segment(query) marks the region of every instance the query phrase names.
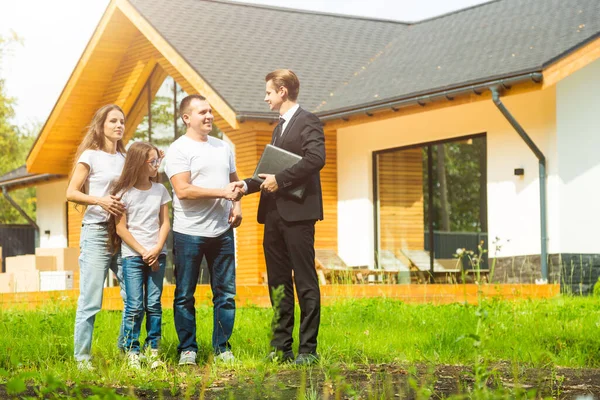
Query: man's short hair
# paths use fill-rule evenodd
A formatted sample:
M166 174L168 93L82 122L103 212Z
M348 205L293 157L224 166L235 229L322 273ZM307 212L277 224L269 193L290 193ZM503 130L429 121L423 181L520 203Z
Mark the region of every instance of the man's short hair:
M203 101L207 101L205 97L198 94L193 94L187 96L181 100L179 107L179 111L180 117L183 121L183 115L185 114L189 114L190 110L190 106L191 102L195 99Z
M292 71L288 69L278 69L267 74L265 78L265 82L272 80L274 86L278 89L282 86L286 88L288 92L288 98L293 101L296 101L299 93L300 83L298 78L296 74Z

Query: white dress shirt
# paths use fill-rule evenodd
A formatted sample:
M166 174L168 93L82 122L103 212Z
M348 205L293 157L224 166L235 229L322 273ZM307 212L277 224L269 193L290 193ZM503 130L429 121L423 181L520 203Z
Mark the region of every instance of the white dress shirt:
M287 127L289 122L293 116L299 108L299 104L297 104L292 107L284 114L279 117L284 119L284 124L283 122L282 131L280 137L283 137L284 132Z

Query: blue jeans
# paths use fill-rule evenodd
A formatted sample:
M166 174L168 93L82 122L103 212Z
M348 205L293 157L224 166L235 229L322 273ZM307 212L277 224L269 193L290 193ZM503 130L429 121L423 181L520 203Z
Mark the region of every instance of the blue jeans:
M124 346L127 351L134 353L140 353L140 344L139 340L142 322L145 312L146 316L146 327L147 335L144 347L148 346L153 349L158 349L161 337L162 312L161 299L166 261L166 255L162 254L159 257L159 269L155 272L144 262L141 256L127 257L123 258L123 275L127 299L125 306L123 322Z
M108 233L106 224L86 224L81 227L80 240L80 254L79 258L80 274L80 293L77 308L74 333L74 356L77 361L90 360L92 337L96 314L101 310L104 285L109 268L116 274L121 290L121 295L125 303L126 296L123 284L120 252L112 255L108 249ZM123 324L121 324L117 347L122 347Z
M174 313L175 325L179 340L178 352L192 350L198 352L196 336L195 302L194 295L199 276L202 259L206 256L210 277L211 288L213 293L213 325L212 346L216 355L231 349L229 341L233 330L235 315L235 302L234 298L236 293L235 278L235 251L233 229L229 230L216 238L195 236L174 232L174 252L176 285L174 303Z

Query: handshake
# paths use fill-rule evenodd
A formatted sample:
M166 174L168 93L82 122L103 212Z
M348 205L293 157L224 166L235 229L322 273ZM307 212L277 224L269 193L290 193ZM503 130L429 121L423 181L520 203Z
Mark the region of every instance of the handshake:
M224 198L231 201L239 201L246 192L244 191L245 183L242 181L236 181L228 184L224 189Z

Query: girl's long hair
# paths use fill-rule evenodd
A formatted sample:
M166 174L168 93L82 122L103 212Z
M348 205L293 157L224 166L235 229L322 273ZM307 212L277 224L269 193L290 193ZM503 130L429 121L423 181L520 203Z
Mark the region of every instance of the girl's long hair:
M114 104L108 104L97 110L90 124L87 128L87 132L76 152L71 171L69 177L71 177L77 164L78 159L84 151L89 149L106 151L106 145L104 131L104 125L107 117L110 111L117 110L125 115L122 109L118 106ZM126 150L121 139L117 143L117 152L126 155Z
M139 141L141 142L135 142L129 147L123 169L119 178L112 186L110 190L110 194L116 196L121 196L133 187L136 183L144 168L147 168L147 161L152 150L155 150L157 155L159 155L159 149L153 145L147 142ZM119 250L121 243L121 238L117 235L116 228L116 218L111 214L108 225L109 241L110 250L114 254ZM159 173L155 177L150 179L151 182L159 182Z

